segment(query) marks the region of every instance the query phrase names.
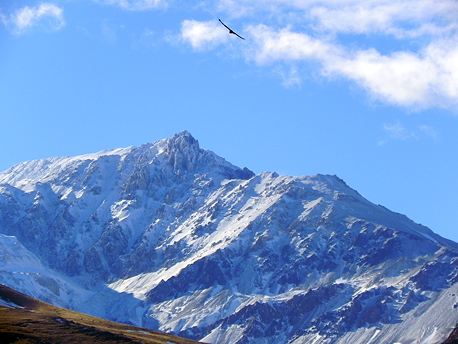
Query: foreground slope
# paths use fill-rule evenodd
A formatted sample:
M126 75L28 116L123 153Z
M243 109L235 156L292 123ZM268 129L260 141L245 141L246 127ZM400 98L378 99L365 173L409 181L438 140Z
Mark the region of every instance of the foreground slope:
M439 343L446 339L458 321L458 245L442 238L429 229L383 207L371 203L335 176L322 175L293 177L267 173L255 175L247 169L239 169L211 152L202 149L187 131L170 138L149 144L76 157L46 159L19 164L0 174L0 240L5 252L0 260L0 281L48 302L110 319L175 333L187 338L217 343Z
M55 343L78 344L107 343L111 342L131 344L137 343L150 344L192 344L197 342L141 328L115 323L53 306L19 293L5 286L0 285L0 337L2 343Z

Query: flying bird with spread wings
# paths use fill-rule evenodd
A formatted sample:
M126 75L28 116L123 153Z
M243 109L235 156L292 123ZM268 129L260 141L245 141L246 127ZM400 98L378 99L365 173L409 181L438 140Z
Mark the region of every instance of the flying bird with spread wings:
M234 34L235 35L243 40L244 40L246 39L242 37L235 32L225 24L220 20L222 19L219 19L219 21L223 26L227 28L230 34Z

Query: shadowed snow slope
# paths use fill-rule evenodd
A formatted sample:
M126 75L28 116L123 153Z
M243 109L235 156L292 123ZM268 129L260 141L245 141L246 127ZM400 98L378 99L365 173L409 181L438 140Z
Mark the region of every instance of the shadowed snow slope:
M73 157L46 159L19 164L0 174L0 282L48 302L109 319L174 333L187 338L216 343L439 343L446 339L458 320L458 245L435 234L429 229L383 207L371 203L335 176L324 175L293 177L267 173L256 175L249 170L236 167L209 151L203 150L190 134L184 131L171 138L145 145Z

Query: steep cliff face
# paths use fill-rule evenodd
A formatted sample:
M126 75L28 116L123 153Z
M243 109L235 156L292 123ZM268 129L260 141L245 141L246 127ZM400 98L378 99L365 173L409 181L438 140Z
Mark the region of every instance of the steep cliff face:
M369 202L337 177L324 175L295 177L266 173L255 175L249 170L236 167L209 151L203 150L187 131L151 144L70 158L55 158L19 164L0 174L0 230L6 254L0 262L0 282L20 285L20 290L55 303L109 318L171 332L202 341L218 343L388 343L438 343L446 338L458 320L458 246L403 216ZM34 265L21 264L21 257L27 257ZM14 251L14 239L23 251Z

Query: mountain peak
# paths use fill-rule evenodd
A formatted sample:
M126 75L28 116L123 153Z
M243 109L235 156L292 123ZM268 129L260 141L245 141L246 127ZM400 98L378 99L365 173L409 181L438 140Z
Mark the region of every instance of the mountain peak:
M221 174L224 178L233 179L248 179L255 175L253 172L246 168L241 169L233 165L213 152L200 148L198 140L194 138L190 132L183 130L172 137L158 142L160 146L159 152L164 153L166 160L172 167L175 175L181 176L187 173L195 173L199 171L207 173L211 171Z
M185 130L181 132L174 135L173 137L166 140L167 144L166 145L166 152L171 153L176 151L181 152L186 154L192 152L197 153L200 151L199 142L187 131Z
M177 133L173 136L173 138L184 137L194 139L193 135L188 131L186 130L182 130L181 132Z

